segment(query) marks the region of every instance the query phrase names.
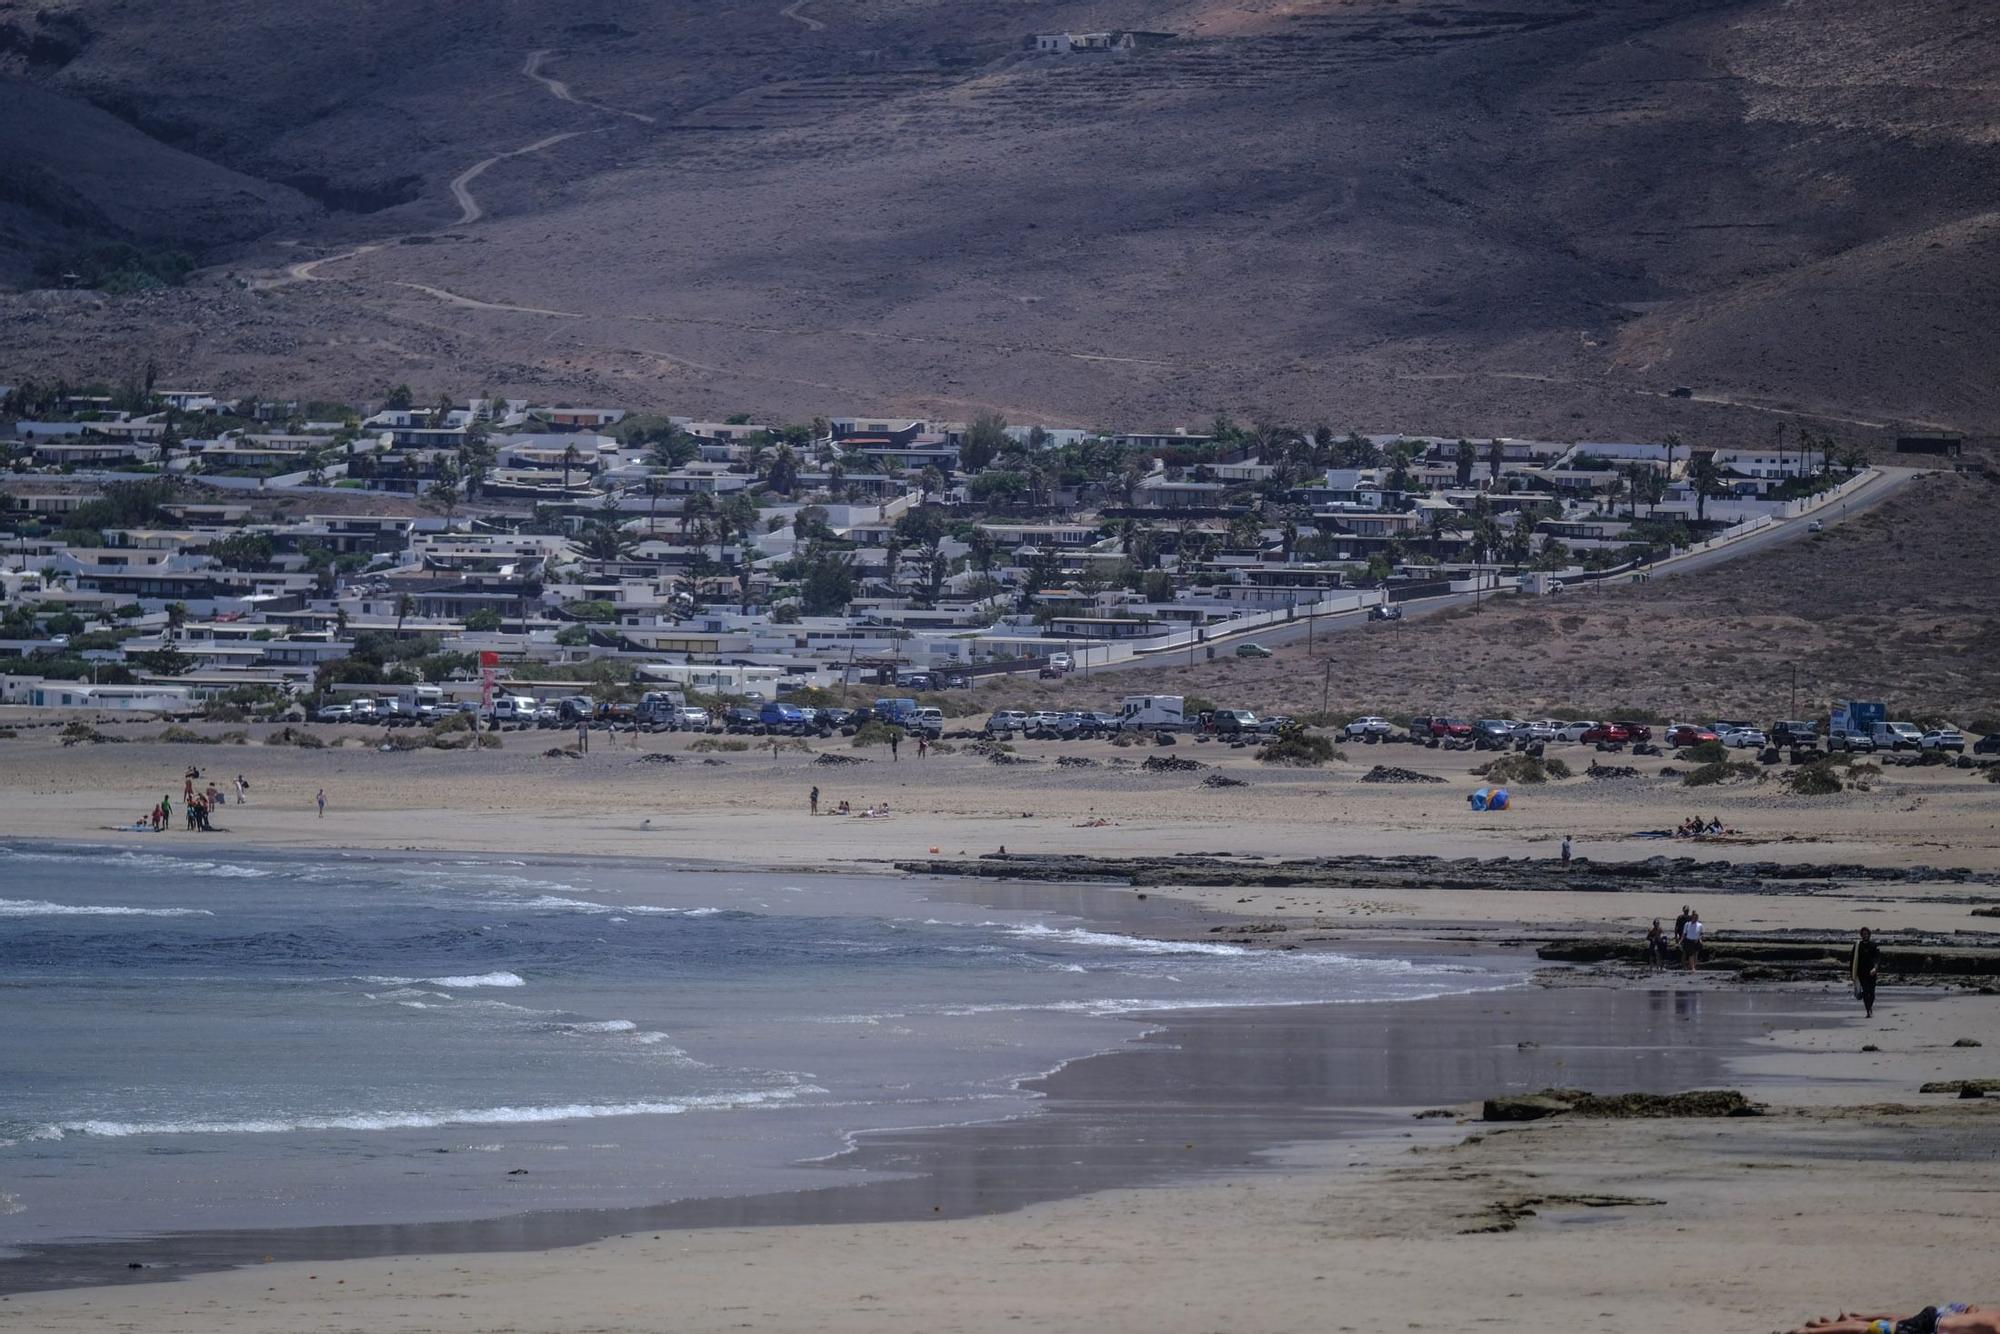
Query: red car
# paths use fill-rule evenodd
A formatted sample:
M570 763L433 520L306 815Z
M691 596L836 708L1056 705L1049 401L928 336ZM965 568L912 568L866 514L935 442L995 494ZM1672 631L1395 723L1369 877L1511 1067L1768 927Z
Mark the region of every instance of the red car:
M1675 747L1691 747L1719 739L1714 731L1694 725L1684 724L1675 727L1669 733L1667 739L1669 745Z
M1447 718L1432 718L1430 722L1430 729L1433 736L1440 737L1463 738L1470 737L1472 733L1472 725L1468 720Z
M1623 744L1632 738L1626 725L1615 723L1600 723L1584 731L1578 740L1585 744Z
M1628 723L1624 725L1629 735L1629 739L1634 742L1649 742L1653 733L1648 725L1637 723Z

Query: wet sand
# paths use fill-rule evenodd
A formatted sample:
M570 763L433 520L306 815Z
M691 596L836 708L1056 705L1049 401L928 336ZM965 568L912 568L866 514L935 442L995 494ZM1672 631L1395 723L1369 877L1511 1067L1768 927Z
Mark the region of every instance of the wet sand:
M1441 1134L1434 1122L1413 1122L1411 1112L1551 1086L1666 1092L1715 1083L1774 1028L1833 1023L1824 1001L1779 993L1518 986L1422 1001L1179 1013L1132 1021L1150 1030L1127 1048L1075 1061L1023 1086L1045 1099L1031 1115L987 1124L869 1133L842 1155L816 1165L834 1179L821 1188L626 1209L547 1212L462 1222L181 1233L147 1239L36 1246L0 1262L0 1293L158 1280L257 1263L555 1249L620 1235L678 1229L972 1218L1092 1192L1277 1168L1286 1147L1335 1140Z

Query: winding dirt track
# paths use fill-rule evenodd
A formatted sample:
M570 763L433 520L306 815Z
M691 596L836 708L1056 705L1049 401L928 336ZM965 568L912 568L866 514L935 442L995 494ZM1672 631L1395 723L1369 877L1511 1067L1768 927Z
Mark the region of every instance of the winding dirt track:
M463 171L450 182L451 194L462 210L455 226L463 226L476 222L485 215L485 209L469 191L469 184L489 168L503 161L516 157L535 153L559 143L594 131L569 131L546 137L531 144L486 158Z
M783 16L805 26L811 31L822 31L827 27L824 22L808 17L800 12L808 0L793 0L779 11Z
M523 74L541 84L557 99L608 114L628 118L648 125L657 123L656 117L619 108L576 96L566 82L541 73L542 63L555 52L551 49L542 49L530 53L523 67Z
M537 153L570 139L603 132L603 127L595 130L574 130L547 136L524 146L481 159L453 177L447 187L461 214L452 227L463 227L480 221L487 211L470 189L471 183L492 167L510 159ZM446 234L444 229L393 237L288 266L280 275L259 279L250 284L254 290L270 290L296 283L322 280L318 270L323 266L355 259L415 236L434 237ZM577 97L566 82L541 73L542 65L554 51L545 49L529 53L520 72L540 85L555 98L583 108L648 124L657 123L654 117ZM414 284L399 284L414 287L444 299L477 306L484 304ZM565 313L527 308L490 307L496 309L518 309L528 313L560 316Z

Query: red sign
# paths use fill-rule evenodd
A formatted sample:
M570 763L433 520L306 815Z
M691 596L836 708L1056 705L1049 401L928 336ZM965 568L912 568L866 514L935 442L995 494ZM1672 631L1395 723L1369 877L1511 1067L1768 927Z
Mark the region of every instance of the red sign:
M479 656L479 663L481 671L481 712L491 712L493 704L493 696L499 661L499 653L492 651L480 651Z

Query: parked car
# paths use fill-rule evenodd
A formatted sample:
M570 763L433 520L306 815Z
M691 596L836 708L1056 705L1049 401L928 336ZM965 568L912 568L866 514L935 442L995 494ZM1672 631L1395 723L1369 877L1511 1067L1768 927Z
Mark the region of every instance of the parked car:
M1762 750L1770 744L1767 734L1759 728L1738 726L1731 728L1718 736L1723 746L1734 749L1753 749Z
M1470 739L1473 734L1473 724L1468 720L1456 718L1441 717L1431 719L1431 735L1447 739Z
M1826 743L1827 750L1836 752L1871 753L1878 749L1870 731L1847 727L1830 727Z
M1403 609L1398 605L1383 603L1371 607L1368 620L1377 622L1396 621L1403 619Z
M1298 725L1296 719L1290 715L1285 714L1265 715L1260 721L1260 729L1268 734L1275 735L1287 729Z
M952 673L942 677L938 684L939 688L946 689L965 689L970 688L970 678L962 674Z
M1119 715L1100 711L1085 711L1080 716L1084 731L1092 733L1118 731L1122 720Z
M853 711L842 707L821 707L818 711L820 725L824 728L837 728L847 725L851 720Z
M1652 738L1652 728L1648 725L1636 722L1627 722L1622 724L1626 730L1631 741L1636 742L1649 742Z
M1242 658L1256 658L1267 659L1273 656L1272 651L1255 642L1250 642L1239 645L1235 648L1235 656Z
M1474 723L1473 736L1476 743L1488 747L1503 747L1511 741L1517 723L1510 719L1482 719Z
M1565 742L1579 742L1583 740L1586 733L1600 726L1599 722L1592 720L1577 720L1559 723L1556 739Z
M680 706L675 711L671 724L676 730L693 730L704 731L710 726L710 714L706 708L695 706Z
M1373 737L1377 739L1391 735L1392 727L1387 719L1376 716L1368 716L1352 720L1346 725L1345 732L1350 739L1362 740Z
M557 705L561 722L572 725L579 721L587 721L595 718L597 711L597 701L587 695L575 695L563 698Z
M1878 749L1902 750L1919 748L1923 734L1913 724L1901 721L1885 721L1872 724L1871 735Z
M1691 747L1720 740L1713 730L1697 724L1672 724L1667 732L1666 741L1669 746L1677 748Z
M1245 710L1218 709L1213 712L1212 719L1213 729L1217 735L1236 735L1256 732L1259 726L1257 718L1253 712Z
M796 732L805 730L806 725L804 716L798 707L773 701L762 705L758 714L758 721L771 731Z
M1518 724L1513 731L1512 736L1515 741L1545 743L1556 739L1562 725L1556 720L1538 720Z
M1808 533L1819 533L1824 531L1824 522L1816 519L1809 522L1808 529Z
M760 710L746 706L730 706L724 710L723 723L726 730L732 732L750 731L763 726Z
M532 720L539 705L533 697L508 695L495 695L492 705L492 715L497 720L505 722L526 722Z
M1048 666L1059 672L1067 672L1074 669L1074 661L1072 655L1066 652L1059 652L1050 654Z
M1625 744L1631 739L1629 731L1624 725L1614 722L1599 722L1583 731L1576 739L1583 744Z
M2000 754L2000 732L1983 736L1975 743L1973 750L1975 754Z
M321 707L315 714L316 721L327 723L345 723L353 720L353 708L351 704L334 704Z
M1965 742L1962 733L1955 729L1941 728L1924 733L1920 738L1919 744L1920 750L1933 751L1948 751L1961 754L1965 751Z
M896 683L898 687L914 692L919 691L927 692L934 689L934 680L931 674L926 672L904 672L897 675Z
M1817 747L1820 742L1816 723L1808 720L1781 720L1773 724L1768 733L1771 744L1781 748L1796 748Z

